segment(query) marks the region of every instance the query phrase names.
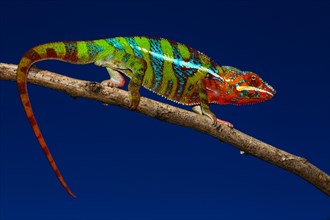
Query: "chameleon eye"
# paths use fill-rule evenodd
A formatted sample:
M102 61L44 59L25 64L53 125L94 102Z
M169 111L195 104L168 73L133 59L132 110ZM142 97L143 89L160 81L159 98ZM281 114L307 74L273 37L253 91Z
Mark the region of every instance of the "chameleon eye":
M256 75L252 75L251 78L251 80L254 80L252 81L256 80Z

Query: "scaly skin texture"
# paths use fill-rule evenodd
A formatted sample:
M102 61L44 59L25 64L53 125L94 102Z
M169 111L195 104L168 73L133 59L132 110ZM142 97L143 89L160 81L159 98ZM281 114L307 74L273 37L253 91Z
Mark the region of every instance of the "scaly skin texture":
M160 38L138 37L120 37L90 41L52 42L40 45L28 50L19 63L17 71L17 83L20 97L30 124L51 166L62 185L71 196L75 197L65 182L49 150L40 130L32 110L27 91L27 75L32 64L42 60L58 60L75 64L88 64L92 63L106 68L111 79L101 82L109 86L122 87L125 83L122 73L131 78L128 87L130 94L130 108L133 110L137 108L140 98L139 90L141 85L150 90L168 99L182 104L194 106L193 110L210 118L215 126L219 121L231 126L231 124L216 118L209 108L209 103L224 104L249 104L269 100L275 95L275 90L254 73L227 66L220 66L211 59L200 52L194 49L179 43Z

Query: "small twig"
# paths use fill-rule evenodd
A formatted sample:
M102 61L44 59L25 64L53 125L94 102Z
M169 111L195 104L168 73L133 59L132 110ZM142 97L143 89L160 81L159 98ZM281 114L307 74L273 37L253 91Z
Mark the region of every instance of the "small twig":
M295 174L313 185L324 193L330 196L330 176L316 167L305 159L294 155L274 147L258 140L235 129L224 125L219 125L218 127L214 127L208 118L195 113L142 97L137 112L174 124L190 128L207 134L232 145L245 153L243 154L254 156ZM31 68L28 80L30 83L64 92L74 97L80 97L97 100L103 103L120 106L128 109L128 95L127 91L103 86L99 83L86 81L75 79L47 71ZM0 63L0 80L16 80L16 65Z

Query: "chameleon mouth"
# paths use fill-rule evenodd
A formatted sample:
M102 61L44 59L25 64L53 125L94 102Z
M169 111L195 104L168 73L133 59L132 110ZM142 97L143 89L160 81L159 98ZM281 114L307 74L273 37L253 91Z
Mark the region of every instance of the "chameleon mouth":
M268 94L269 95L272 97L276 92L274 89L270 88L270 91L264 90L265 89L260 89L255 87L249 86L240 86L236 87L237 91L244 91L242 90L248 91L252 90L255 91Z

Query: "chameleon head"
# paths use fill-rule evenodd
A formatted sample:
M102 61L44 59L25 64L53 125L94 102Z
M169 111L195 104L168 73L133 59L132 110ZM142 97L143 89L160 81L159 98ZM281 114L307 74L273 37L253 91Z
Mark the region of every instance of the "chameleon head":
M264 81L256 74L252 72L248 71L242 71L236 68L228 66L222 66L224 81L225 90L227 91L222 98L224 103L237 104L251 104L269 100L273 97L276 92L273 88Z

